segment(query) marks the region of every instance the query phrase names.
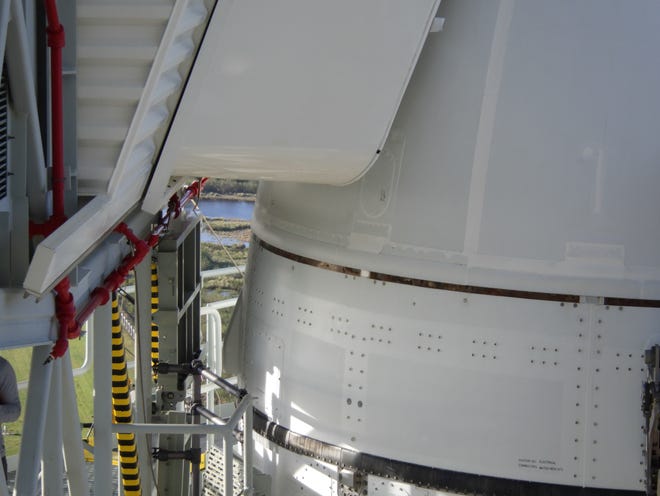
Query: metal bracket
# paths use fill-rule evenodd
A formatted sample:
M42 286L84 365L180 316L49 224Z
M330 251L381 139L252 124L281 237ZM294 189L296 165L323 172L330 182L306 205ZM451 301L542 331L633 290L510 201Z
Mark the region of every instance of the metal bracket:
M368 482L367 475L363 472L344 468L339 471L339 494L342 496L360 496L368 494Z
M154 447L152 451L152 457L159 461L182 460L186 460L193 464L201 464L201 449L190 449L182 451L178 451L163 449L165 448Z

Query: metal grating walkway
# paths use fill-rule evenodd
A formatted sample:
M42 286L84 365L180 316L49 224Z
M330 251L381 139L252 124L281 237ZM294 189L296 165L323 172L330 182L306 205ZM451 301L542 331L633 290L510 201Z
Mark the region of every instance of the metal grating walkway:
M222 496L222 490L224 483L224 454L223 450L217 447L213 447L208 450L206 457L206 468L204 474L202 494L205 496ZM233 482L234 494L240 494L242 490L243 470L243 464L241 460L234 456L233 463Z

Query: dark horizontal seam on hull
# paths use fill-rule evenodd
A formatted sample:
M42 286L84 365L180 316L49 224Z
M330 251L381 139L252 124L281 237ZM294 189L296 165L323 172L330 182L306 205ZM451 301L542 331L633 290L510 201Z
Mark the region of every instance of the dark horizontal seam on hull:
M547 301L555 301L565 303L580 303L580 296L568 294L526 291L468 285L464 285L399 276L368 271L369 276L363 276L363 270L324 262L292 253L269 244L255 236L260 246L271 253L296 262L314 267L357 277L365 277L372 280L432 289L436 289L463 293ZM604 297L604 305L639 307L649 307L660 308L660 300L652 300Z
M510 479L451 471L444 469L414 464L399 460L390 459L341 447L296 433L272 421L262 412L254 407L254 430L258 433L281 447L298 454L307 456L345 468L351 468L375 475L405 482L418 486L441 490L477 494L487 494L495 496L518 496L522 494L529 496L624 496L642 496L644 492L638 491L581 487Z

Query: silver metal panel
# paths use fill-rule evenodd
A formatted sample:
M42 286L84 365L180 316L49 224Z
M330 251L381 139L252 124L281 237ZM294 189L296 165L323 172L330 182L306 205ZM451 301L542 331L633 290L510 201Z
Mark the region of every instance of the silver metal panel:
M49 294L38 302L31 298L25 298L23 289L0 289L0 347L5 348L28 346L34 346L51 342L56 334L57 325L53 318L54 312L54 298Z

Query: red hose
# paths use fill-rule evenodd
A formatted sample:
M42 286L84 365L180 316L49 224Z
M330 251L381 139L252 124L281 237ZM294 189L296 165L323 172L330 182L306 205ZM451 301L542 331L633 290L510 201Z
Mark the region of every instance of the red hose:
M59 19L55 0L44 0L48 25L46 29L48 46L50 47L51 83L51 107L52 159L52 203L53 207L51 216L45 223L41 224L30 222L30 236L39 235L48 236L66 221L64 202L65 177L63 141L63 101L62 78L62 49L65 45L65 34L64 29ZM73 297L70 291L70 282L67 276L55 286L55 312L59 327L58 338L50 354L52 358L60 357L65 353L68 347L68 339L75 331L75 309Z
M55 0L45 0L46 13L48 21L47 34L48 45L50 49L51 75L51 122L52 144L52 169L53 213L54 223L63 223L66 219L64 210L64 189L65 183L63 137L63 102L62 79L62 49L65 45L65 34L64 29L59 19Z

